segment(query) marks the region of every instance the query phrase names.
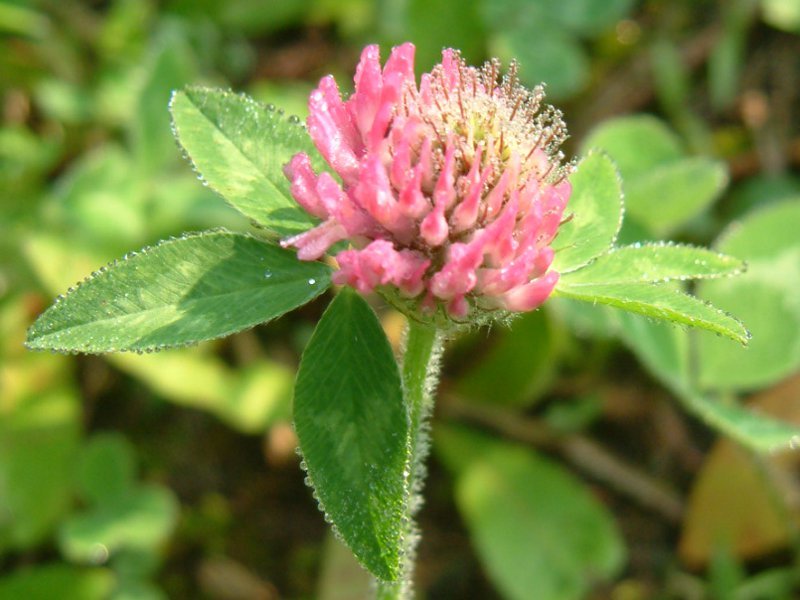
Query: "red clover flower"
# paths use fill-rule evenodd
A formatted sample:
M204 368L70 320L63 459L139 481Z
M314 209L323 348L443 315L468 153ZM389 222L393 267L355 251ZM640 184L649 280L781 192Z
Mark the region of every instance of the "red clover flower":
M413 67L414 45L407 43L393 49L382 70L377 46L365 47L355 73L355 92L344 102L333 76L324 77L310 96L307 128L314 143L341 181L327 172L316 174L306 153L296 154L285 168L295 200L323 223L282 242L297 249L300 260L317 260L339 241L348 240L351 246L336 253L339 269L332 280L366 293L375 290L411 312L433 314L443 309L447 319L473 320L498 310L516 312L534 310L550 295L560 276L549 268L553 259L552 244L572 189L567 177L572 169L558 148L567 135L561 112L543 103L544 91L540 85L530 91L519 84L515 62L502 77L496 58L477 68L467 65L456 50L445 48L441 61L416 84Z

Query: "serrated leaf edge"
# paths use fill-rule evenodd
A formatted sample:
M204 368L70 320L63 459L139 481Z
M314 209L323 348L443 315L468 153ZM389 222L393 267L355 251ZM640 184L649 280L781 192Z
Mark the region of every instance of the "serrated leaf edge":
M702 280L710 280L727 278L744 274L748 268L748 263L731 255L708 248L689 244L666 241L656 241L654 242L638 242L623 246L614 246L606 252L596 256L588 263L574 270L563 272L562 276L567 276L565 284L574 287L582 286L605 285L606 283L601 280L581 282L570 282L568 276L590 267L600 259L622 251L655 248L655 249L668 247L702 251L706 252L738 262L738 266L733 270L726 272L712 273L701 275L688 275L669 277L658 279L633 281L629 282L609 282L608 285L615 284L633 285L644 284L648 285L666 283L677 281Z
M623 224L626 210L625 203L625 197L622 176L616 163L606 151L599 147L590 149L581 159L576 166L576 171L579 170L580 166L585 160L594 155L600 155L606 158L612 166L619 189L620 213L614 234L607 248L589 259L582 264L560 271L561 274L568 274L583 268L599 257L607 253L614 248ZM559 248L553 247L554 254L564 250L572 246L565 246ZM566 219L570 219L575 211L567 213ZM569 202L566 207L569 208Z
M147 245L136 251L128 252L120 258L115 259L102 266L68 288L65 294L58 295L50 306L38 316L36 320L28 327L26 339L22 344L28 349L34 351L49 351L68 355L118 353L148 354L169 349L176 349L192 347L200 343L222 338L232 334L249 328L232 329L210 338L185 343L163 344L142 347L137 349L125 348L118 348L100 351L78 350L62 347L43 347L35 345L33 337L38 320L43 316L57 307L73 293L83 286L91 284L96 278L103 275L118 265L151 252L161 247L189 239L207 237L220 234L245 237L267 244L271 243L250 234L230 231L222 227L196 232L187 232L177 236L171 236L151 245ZM325 287L320 287L316 297L322 294L330 287L330 283Z
M361 566L382 581L393 582L399 581L405 557L400 554L398 564L393 568L389 567L394 577L390 579L384 579L370 568L341 532L330 514L318 492L312 471L309 467L299 442L294 452L300 457L300 468L304 474L304 483L310 490L319 510L323 515L324 520L328 523L335 537L348 548ZM407 515L413 492L410 483L412 458L411 453L411 432L407 431L405 440L406 454L403 473L403 513ZM405 548L408 533L406 527L402 527L398 541L398 547ZM403 402L407 410L406 391L399 369L398 376L400 378ZM292 428L299 440L299 437L294 419L292 417ZM295 377L295 389L297 389L297 381L301 370L299 365ZM306 347L312 342L317 332L316 327ZM373 309L369 307L376 319L380 323ZM302 365L302 355L299 363ZM330 304L326 311L330 308Z
M176 144L183 157L190 165L193 171L203 186L209 188L227 204L250 221L254 227L271 233L278 237L277 233L272 230L268 224L263 223L244 213L209 181L205 177L181 141L180 131L176 122L173 108L176 98L182 94L188 97L187 92L192 91L203 93L212 93L236 97L257 109L267 113L275 112L289 127L297 127L307 134L306 124L299 120L295 123L296 115L286 115L282 109L261 102L243 92L237 92L230 88L216 88L208 86L188 86L181 89L172 91L168 104L171 130ZM309 229L319 220L301 209L298 204L298 213L308 217L310 222ZM296 152L306 152L306 148L299 148ZM257 165L253 165L256 171L260 170ZM244 158L251 163L249 158L243 154ZM193 101L192 104L202 113Z
M664 292L687 297L704 305L719 315L730 319L739 325L744 333L740 336L725 328L729 333L691 323L683 323L660 317L643 313L639 311L601 301L598 296L593 300L582 296L586 294L569 294L570 285L554 289L553 296L560 296L584 302L600 303L615 309L621 310L670 323L676 326L685 326L702 329L725 336L741 344L746 347L752 336L742 321L733 315L719 308L706 300L679 290L666 288ZM647 283L628 283L626 284L591 284L592 287L623 285L634 287L646 287L659 286L659 284ZM616 297L623 302L623 297ZM645 301L640 304L647 304ZM658 308L654 305L649 305Z

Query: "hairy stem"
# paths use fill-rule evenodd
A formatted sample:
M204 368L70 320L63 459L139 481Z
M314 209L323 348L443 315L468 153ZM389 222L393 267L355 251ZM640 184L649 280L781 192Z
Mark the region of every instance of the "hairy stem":
M413 573L417 546L420 536L415 517L422 503L422 490L425 474L425 462L430 446L430 430L429 421L433 405L433 395L439 378L439 362L442 346L442 334L438 329L409 319L402 362L402 377L406 407L409 415L410 431L407 519L407 528L404 541L403 570L400 578L395 582L376 581L378 600L398 600L412 597Z

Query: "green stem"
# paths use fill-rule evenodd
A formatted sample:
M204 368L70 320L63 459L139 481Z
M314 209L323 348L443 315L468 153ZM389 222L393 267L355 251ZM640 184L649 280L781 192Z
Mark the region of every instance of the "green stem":
M433 406L433 393L438 382L442 337L441 332L433 327L409 319L402 364L402 376L404 395L410 423L410 440L407 517L408 521L404 544L403 571L398 581L393 582L377 581L377 600L398 600L412 597L413 572L417 545L420 537L415 517L422 503L422 490L425 474L425 462L430 446L430 433L429 420Z

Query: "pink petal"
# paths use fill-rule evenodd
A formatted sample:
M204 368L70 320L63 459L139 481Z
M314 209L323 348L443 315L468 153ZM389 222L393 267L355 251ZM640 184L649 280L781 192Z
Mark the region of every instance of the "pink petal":
M367 135L367 144L369 148L376 148L384 137L388 126L396 111L396 106L406 86L413 86L414 82L413 66L414 56L414 44L407 43L393 49L383 71L379 102L374 111L374 117Z
M420 179L420 175L418 170L414 170L411 177L401 191L398 200L398 204L401 211L407 216L415 220L420 218L427 214L431 209L429 200L424 195L421 190Z
M355 90L348 103L354 121L362 137L366 141L375 119L375 115L380 104L383 81L379 57L379 49L377 45L369 45L362 50L361 58L357 66L354 80L355 84Z
M389 76L385 76L383 82L380 99L376 108L372 124L366 136L366 144L368 149L377 149L384 139L388 126L394 115L397 102L400 98L404 82L397 73L393 73Z
M458 296L449 301L447 306L447 310L450 315L456 318L464 318L468 315L470 306L468 302L464 296Z
M405 294L410 297L416 296L424 290L423 275L430 261L410 250L397 251L388 240L375 240L361 250L347 250L336 255L340 269L333 276L334 283L351 285L363 293L371 292L376 286L393 284Z
M514 232L516 224L517 210L517 191L513 190L509 199L500 215L481 232L484 244L484 252L488 255L490 263L494 266L501 266L512 260L516 253L517 247L517 242L514 238Z
M309 115L307 119L307 125L310 136L324 158L346 183L355 181L358 173L359 163L354 151L344 132L339 127L329 108L323 91L317 89L311 93L309 101Z
M461 85L460 76L460 59L458 53L454 50L450 48L445 48L442 52L442 61L441 66L442 70L443 80L446 90L455 90Z
M463 295L471 291L477 283L477 277L476 270L483 261L483 244L479 238L469 243L455 243L450 246L448 253L448 258L442 269L431 277L429 289L436 297L447 300L451 299L459 295Z
M449 229L445 215L445 211L455 202L456 194L454 186L455 147L449 140L445 152L444 163L433 193L434 204L433 209L422 221L419 229L420 235L430 247L441 246L449 236Z
M477 150L469 173L467 176L468 184L468 188L466 196L455 208L451 217L450 222L454 233L459 233L467 230L473 227L477 221L481 200L486 183L492 172L492 168L490 164L480 173L480 165L482 150L480 145Z
M317 89L323 93L324 99L331 118L334 124L341 133L348 146L357 156L363 148L358 132L346 104L342 100L340 91L336 82L332 76L326 76L321 79Z
M412 43L408 42L393 48L386 62L383 73L385 77L396 73L404 80L411 83L415 82L414 65L415 48Z
M377 223L343 191L339 183L327 172L322 172L318 178L316 185L316 191L327 213L340 223L347 233L348 237L353 237L362 235L378 230Z
M332 276L332 282L337 285L348 285L365 294L371 292L374 286L369 284L367 278L363 276L358 251L353 249L340 252L336 257L339 268Z
M409 243L413 234L413 223L399 208L385 168L377 155L371 155L366 158L360 174L360 179L353 192L356 202L381 225L395 235L402 243Z
M411 250L403 250L399 254L395 267L395 274L393 278L393 282L403 293L406 297L413 297L417 296L424 291L425 287L424 276L429 266L431 261Z
M398 190L404 188L408 180L412 178L413 174L411 167L411 146L405 135L400 139L393 144L394 153L389 170L390 180L393 187Z
M537 185L535 195L532 199L529 187L522 190L519 197L525 200L520 200L519 212L521 216L517 225L518 239L522 247L526 247L530 244L535 243L540 238L542 219L542 206L538 199L539 193ZM523 212L522 206L523 201L527 207Z
M433 210L424 217L419 228L419 232L422 239L431 247L437 247L442 245L447 239L449 234L449 230L444 212L445 209L443 201L434 205Z
M565 179L555 186L548 186L543 189L541 200L543 213L541 227L541 236L545 243L549 243L555 235L562 219L563 213L571 193L571 184Z
M517 153L512 153L509 163L501 176L499 181L488 195L485 202L486 206L485 219L490 221L499 212L503 204L503 200L507 190L516 188L520 165Z
M455 169L455 148L452 139L449 139L446 146L444 161L442 168L433 193L434 201L434 205L442 204L445 209L449 209L456 199L454 167Z
M296 247L298 251L297 255L299 259L309 261L318 259L334 244L339 241L347 238L347 233L343 227L333 219L329 219L320 225L300 234L284 240L280 242L281 246L285 248L292 246Z
M288 164L284 166L283 172L290 181L290 191L294 199L309 213L321 219L327 219L329 214L316 189L317 183L317 176L314 172L307 154L299 153L294 155Z
M419 152L418 161L414 169L419 172L420 184L424 190L431 190L433 185L434 168L432 158L432 143L430 137L424 138Z
M483 203L484 213L484 217L486 221L491 221L497 214L502 206L505 195L509 185L510 171L506 170L486 197Z
M515 287L521 286L542 275L552 263L553 257L553 250L548 247L538 249L534 246L530 246L506 266L498 269L482 269L478 270L479 282L477 287L482 294L493 296L498 296Z
M524 312L532 310L541 305L551 294L559 278L559 274L554 271L550 271L542 277L523 285L512 289L499 298L499 305L505 309L514 312Z

